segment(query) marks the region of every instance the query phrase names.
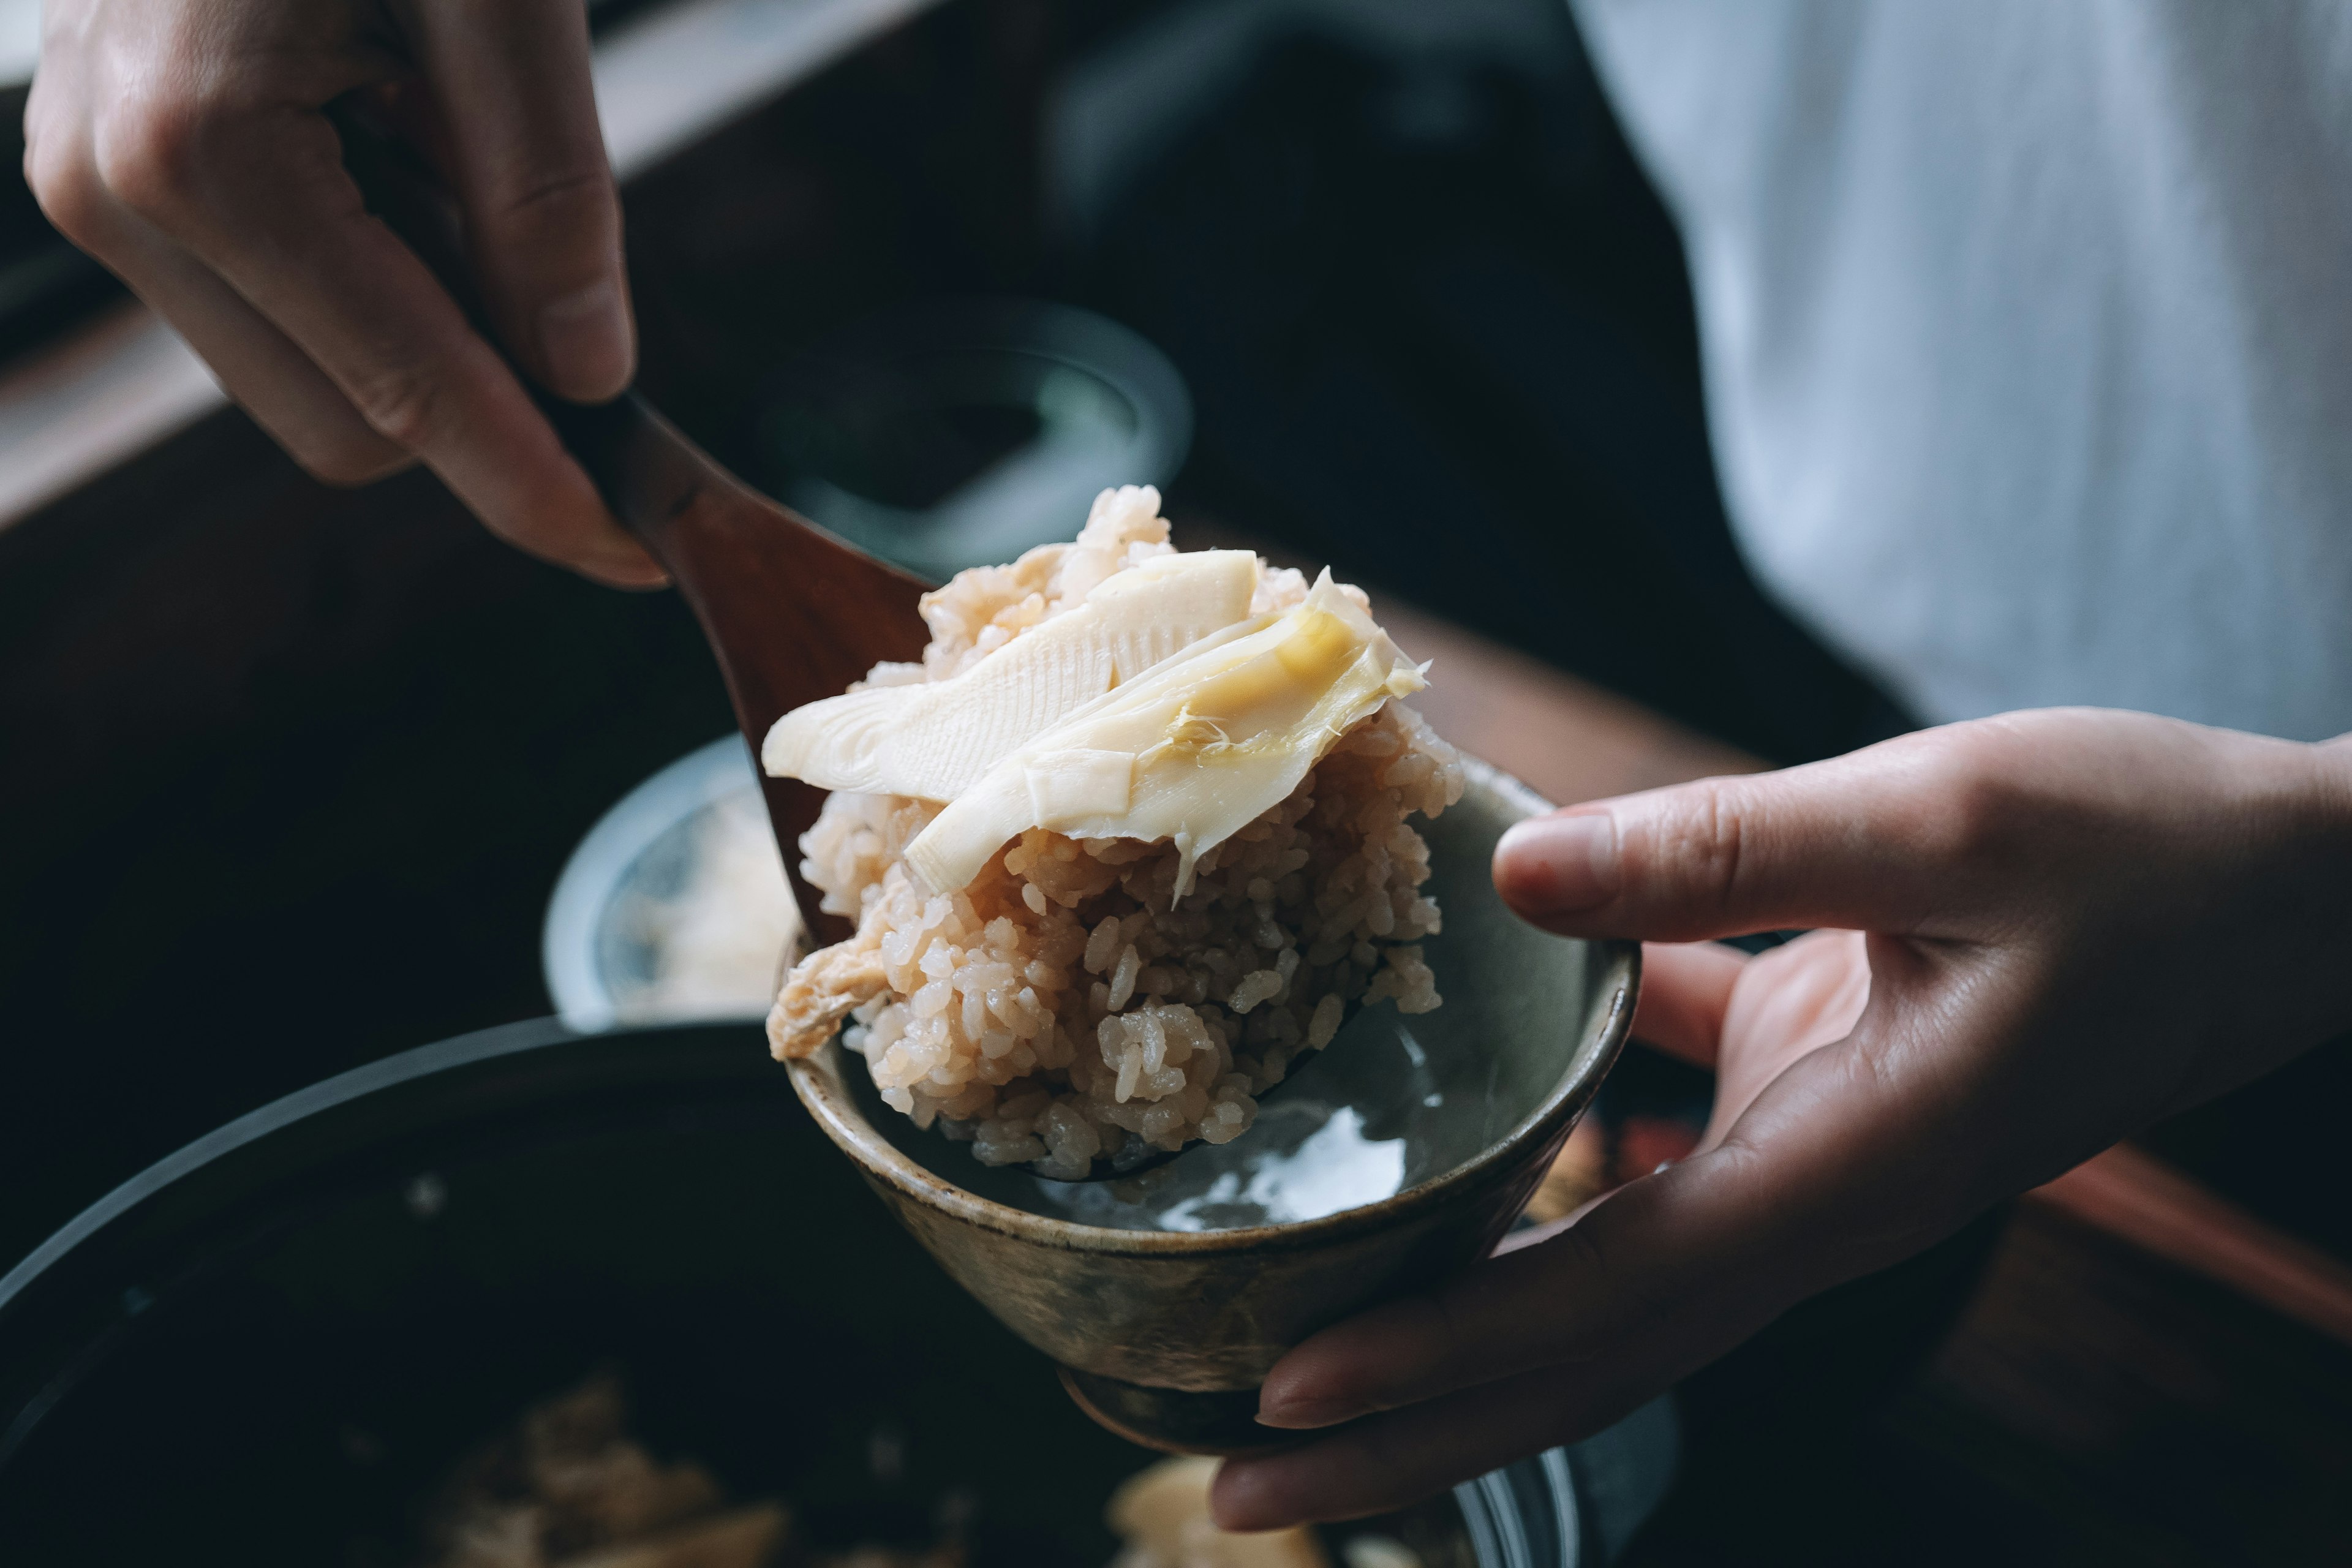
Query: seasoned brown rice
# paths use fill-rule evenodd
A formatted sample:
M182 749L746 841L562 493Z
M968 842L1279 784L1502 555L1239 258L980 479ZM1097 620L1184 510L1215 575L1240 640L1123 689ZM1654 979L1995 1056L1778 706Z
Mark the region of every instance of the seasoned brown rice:
M1034 828L1006 847L968 889L924 898L900 858L939 807L903 797L835 794L802 843L804 873L829 911L857 918L856 935L803 962L791 974L768 1025L778 1057L805 1055L840 1030L891 1106L972 1145L984 1164L1034 1163L1041 1174L1075 1177L1134 1142L1171 1150L1195 1139L1226 1142L1252 1124L1259 1094L1281 1080L1301 1053L1328 1044L1351 1005L1387 999L1412 1014L1441 1004L1419 941L1439 930L1439 910L1420 889L1429 873L1427 845L1406 818L1438 816L1465 788L1459 757L1411 710L1393 700L1344 734L1287 799L1199 858L1192 889L1173 900L1179 854L1171 843L1071 838ZM878 666L868 683L942 679L1068 607L1112 573L1171 550L1154 490L1106 491L1076 543L1034 549L1012 565L967 571L921 602L933 636L921 665ZM1296 571L1263 570L1253 613L1285 611L1304 600L1307 585Z

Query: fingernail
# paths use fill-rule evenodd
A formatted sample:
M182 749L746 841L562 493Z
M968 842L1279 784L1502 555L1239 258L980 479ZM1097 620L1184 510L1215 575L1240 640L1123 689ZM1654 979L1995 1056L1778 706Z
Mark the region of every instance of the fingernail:
M1604 811L1530 819L1512 826L1498 842L1495 859L1506 869L1512 903L1534 912L1564 912L1592 909L1615 898L1622 882L1614 818Z
M541 309L539 326L541 347L553 389L564 395L585 399L610 397L626 386L633 370L633 342L629 318L617 284L609 278L548 304Z
M1351 1419L1362 1413L1359 1408L1342 1402L1318 1401L1287 1401L1271 1407L1262 1407L1255 1418L1258 1425L1279 1429L1313 1429L1334 1426Z
M636 562L620 563L611 570L614 585L624 588L648 590L670 586L670 577L661 567Z

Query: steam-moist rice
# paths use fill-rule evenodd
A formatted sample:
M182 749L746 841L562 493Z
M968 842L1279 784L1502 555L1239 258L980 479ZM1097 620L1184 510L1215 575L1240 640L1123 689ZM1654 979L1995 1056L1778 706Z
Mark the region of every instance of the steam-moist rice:
M969 888L925 898L901 862L905 847L940 808L908 798L835 793L802 844L804 876L824 895L821 908L858 920L856 937L802 963L769 1020L779 1057L814 1050L845 1016L843 1043L863 1055L886 1100L923 1125L971 1142L984 1164L1034 1163L1045 1175L1078 1176L1132 1140L1166 1149L1237 1137L1301 1053L1328 1045L1354 1005L1391 999L1404 1013L1429 1012L1442 1002L1419 942L1440 929L1440 910L1420 889L1430 873L1427 845L1407 818L1439 815L1465 788L1460 759L1409 709L1393 700L1339 739L1290 797L1197 859L1192 887L1174 900L1179 853L1171 844L1071 837L1034 828L1000 852ZM1151 491L1107 493L1075 545L1044 546L1009 566L968 570L922 602L933 635L921 665L878 666L868 683L944 679L1054 615L1076 606L1103 577L1171 549ZM1263 570L1254 614L1290 609L1307 593L1299 573Z

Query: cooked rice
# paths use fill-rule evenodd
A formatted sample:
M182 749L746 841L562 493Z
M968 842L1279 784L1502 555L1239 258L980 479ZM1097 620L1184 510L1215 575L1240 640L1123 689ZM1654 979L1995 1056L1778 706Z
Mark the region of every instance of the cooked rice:
M1429 1012L1442 1001L1418 942L1440 930L1437 905L1418 890L1429 876L1428 847L1406 818L1438 816L1465 788L1460 759L1413 711L1393 700L1344 734L1287 799L1199 858L1192 889L1173 900L1179 857L1172 844L1070 837L1034 828L1009 846L961 892L924 898L902 865L903 849L940 809L915 799L835 793L803 841L803 872L830 912L857 917L856 935L803 962L791 975L768 1025L778 1057L807 1055L835 1033L864 1057L885 1100L922 1125L970 1142L984 1164L1034 1163L1041 1174L1075 1178L1134 1142L1171 1150L1195 1139L1224 1143L1250 1127L1259 1094L1281 1080L1302 1053L1328 1044L1352 1005L1391 999L1405 1013ZM921 665L878 666L868 683L945 679L1084 597L1110 573L1171 551L1154 490L1106 491L1076 543L1034 549L1012 565L969 570L921 601L933 637ZM1305 599L1307 585L1297 571L1264 570L1253 613L1287 610Z

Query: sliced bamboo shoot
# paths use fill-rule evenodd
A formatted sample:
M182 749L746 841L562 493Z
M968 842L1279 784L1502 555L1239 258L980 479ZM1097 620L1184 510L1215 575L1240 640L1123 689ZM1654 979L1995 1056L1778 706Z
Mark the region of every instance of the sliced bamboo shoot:
M933 893L966 888L1006 842L1033 826L1076 837L1171 840L1181 851L1176 892L1188 889L1196 858L1287 796L1339 736L1387 700L1423 689L1423 676L1361 608L1333 584L1327 570L1299 608L1212 636L1132 681L1125 682L1003 758L971 787L958 794L905 852L908 868Z
M1111 575L1094 588L1082 606L1047 620L948 680L919 685L880 687L807 704L779 720L765 738L761 759L769 775L800 778L823 788L950 802L972 787L1003 758L1077 710L1199 641L1245 620L1257 579L1257 558L1248 551L1212 551L1160 556Z

